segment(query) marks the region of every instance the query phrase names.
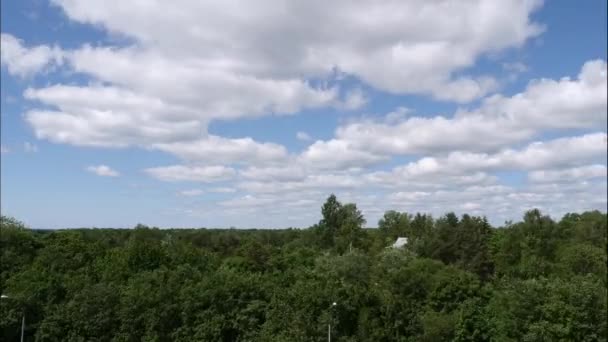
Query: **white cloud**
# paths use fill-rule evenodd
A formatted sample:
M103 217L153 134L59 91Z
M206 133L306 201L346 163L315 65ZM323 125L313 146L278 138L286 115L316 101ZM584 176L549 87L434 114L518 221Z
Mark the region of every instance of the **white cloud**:
M258 207L278 202L276 198L270 198L258 197L250 195L245 195L245 196L224 201L220 202L220 205L230 207L234 207L238 208L243 207Z
M524 150L518 151L508 149L496 155L502 162L503 167L509 169L536 169L550 167L574 165L578 165L582 162L591 161L598 159L606 159L606 155L607 147L606 142L607 134L603 133L592 133L579 136L575 136L560 138L543 142L534 142L527 146Z
M418 201L422 199L431 195L431 193L430 192L418 191L413 191L409 192L397 192L390 195L389 196L390 199L394 201Z
M458 213L470 213L487 216L493 224L501 224L507 220L519 220L524 211L534 208L539 208L546 213L558 218L567 212L601 209L605 207L606 181L602 182L575 182L569 185L546 183L541 186L537 186L522 188L500 185L478 186L466 186L455 189L442 189L424 192L423 195L415 195L418 193L405 191L388 195L383 207L412 213L421 212L431 213L436 216L444 214L449 211L454 211Z
M227 163L266 163L282 161L287 157L287 151L284 146L272 143L259 143L250 138L230 139L212 135L206 136L208 137L192 141L153 144L153 148L173 154L185 160L208 164Z
M57 142L89 146L120 146L193 140L205 134L208 122L266 115L294 114L303 109L334 106L355 110L368 101L359 87L347 92L342 103L338 100L339 84L333 87L313 86L311 80L330 80L336 72L350 76L378 89L394 93L430 94L436 98L464 102L480 97L495 88L496 82L489 77L461 75L461 71L472 66L483 55L519 46L541 33L542 27L530 20L531 13L540 6L540 1L524 1L430 3L423 1L357 2L345 1L294 3L267 1L255 4L239 3L223 3L219 6L193 1L182 1L175 12L158 3L140 4L132 1L115 6L104 1L88 1L86 5L74 0L55 0L56 4L74 21L101 27L111 34L130 38L134 44L127 46L86 46L68 51L43 46L25 47L15 37L4 35L3 59L13 73L35 72L51 62L59 63L65 59L69 68L92 78L92 85L80 86L59 85L26 91L26 97L50 105L53 109L34 108L25 115L39 137ZM244 17L233 13L249 13Z
M304 108L324 106L332 103L338 95L336 88L314 88L307 81L296 77L288 78L274 78L260 77L227 69L207 62L200 56L189 56L181 58L164 55L153 47L144 50L132 48L119 49L86 47L72 53L69 59L76 70L90 75L100 80L124 87L146 96L162 98L165 102L198 110L199 118L232 119L243 117L253 117L271 114L293 114ZM129 77L129 73L137 73L140 77Z
M464 173L448 169L442 170L436 169L421 171L412 171L409 165L405 167L398 167L389 172L386 171L374 172L362 176L364 181L368 185L373 185L388 189L409 189L417 191L434 190L445 188L449 188L454 189L469 185L495 185L497 182L497 177L488 173L479 171L475 172Z
M311 172L295 164L294 165L275 167L250 167L241 171L240 173L245 179L261 181L286 181L303 180Z
M26 119L33 127L38 138L45 138L55 142L86 146L100 146L121 147L130 145L198 138L206 128L205 122L182 119L193 114L193 109L168 104L157 98L144 96L122 88L94 86L86 87L57 85L40 89L28 89L23 93L26 99L37 100L45 104L53 106L58 110L46 110L34 109L26 112Z
M369 100L367 96L363 92L360 88L356 88L346 93L344 102L337 107L349 110L353 110L358 109L362 107L367 104Z
M409 108L403 106L399 106L393 111L386 114L384 118L384 122L391 125L400 123L401 122L406 120L407 115L412 113L413 111Z
M30 76L54 64L62 64L62 52L59 48L43 45L31 48L24 46L21 40L9 34L3 33L0 36L0 56L1 64L6 67L9 73L21 77L25 77Z
M391 172L382 171L374 172L365 176L371 181L377 183L396 184L417 181L431 181L439 179L445 181L445 177L456 177L453 182L466 181L471 176L476 174L480 175L478 181L483 179L482 175L489 171L521 171L570 166L590 161L605 160L606 156L606 133L594 133L581 136L560 138L544 142L533 142L521 150L506 149L494 154L455 151L444 157L424 157L418 160L395 168Z
M10 151L10 149L4 145L0 145L0 153L5 154L5 153L9 153Z
M471 202L466 202L461 205L460 208L467 211L473 211L478 209L482 207L481 206L479 203Z
M607 114L607 98L606 61L595 60L584 64L576 81L566 78L556 81L545 79L530 82L526 90L511 97L496 95L485 99L479 108L471 111L460 110L451 118L442 116L428 117L417 116L404 117L400 122L395 114L390 115L385 122L366 120L351 123L338 127L335 138L326 142L316 142L314 148L317 155L327 154L332 155L332 146L347 146L361 155L366 152L373 153L376 157L387 155L436 153L457 150L480 151L495 151L510 144L527 140L546 130L571 129L605 127Z
M237 162L263 162L280 160L288 154L283 146L271 143L259 143L249 138L231 139L205 134L207 121L196 117L198 110L182 106L169 104L158 98L141 96L125 89L110 87L93 86L85 88L57 85L41 89L27 89L23 95L28 99L37 100L57 107L59 111L39 110L29 110L25 118L34 126L37 137L50 139L51 141L86 146L123 147L133 145L169 152L183 159L209 164Z
M263 180L247 180L239 182L237 185L239 189L255 193L281 193L290 192L313 191L330 192L334 189L353 189L364 185L359 177L346 173L319 173L317 174L310 174L301 179L287 179Z
M301 141L308 141L312 140L312 138L308 133L301 131L300 131L296 133L296 138Z
M550 182L548 183L557 182L568 182L592 179L595 178L604 178L608 177L608 172L606 166L606 165L593 164L595 165L590 165L558 170L539 170L528 173L528 177L531 181L541 183Z
M24 152L29 153L34 153L38 152L38 148L37 145L34 144L29 142L24 142L23 146Z
M265 1L254 4L242 3L223 3L219 6L193 1L180 1L179 11L168 10L160 4L145 4L132 3L113 6L105 2L89 2L85 4L71 0L56 0L71 19L100 26L111 32L134 38L145 48L156 51L166 58L183 60L196 59L200 66L263 78L283 78L324 75L336 68L345 73L353 75L378 88L393 92L431 93L435 96L466 101L484 93L483 84L472 78L453 78L452 73L471 66L479 56L511 47L518 47L542 32L542 27L530 21L530 14L540 6L540 1L522 1L434 3L423 1L353 2L344 0L331 2L317 1L281 3L277 1ZM233 13L249 13L246 17Z
M258 79L250 76L229 74L220 70L184 65L188 62L156 60L153 56L141 56L131 50L120 52L108 49L99 50L86 48L68 55L78 71L87 72L102 81L114 84L109 86L73 86L57 85L39 89L29 89L23 94L27 99L40 101L57 109L32 109L26 113L27 120L33 127L38 137L75 145L118 146L193 140L205 134L209 122L213 120L229 120L273 114L293 114L304 108L331 105L337 94L336 89L313 89L304 81L295 79L285 80ZM139 77L130 77L136 73Z
M570 210L568 198L576 198L582 209L602 208L601 191L606 186L599 182L594 189L587 183L575 184L583 179L605 179L606 147L606 133L591 133L579 136L559 138L542 142L534 142L518 149L506 148L491 154L456 151L441 157L425 157L387 171L365 172L361 170L347 170L339 172L316 169L300 168L301 164L295 163L288 167L256 167L245 169L240 173L242 180L237 183L239 188L250 193L223 204L237 207L242 205L248 208L270 208L283 205L279 198L285 194L298 193L301 199L321 198L320 203L329 192L342 193L353 190L352 200L358 203L372 222L386 209L429 212L439 215L451 210L489 216L495 224L510 219L517 219L520 214L533 207L542 207L551 214L560 215ZM532 170L531 175L541 175L534 170L543 170L544 184L560 182L561 186L539 187L532 184L519 187L506 186L493 172ZM572 167L589 161L605 163L582 168ZM376 199L365 203L366 193L377 194ZM387 190L395 191L387 195L382 194ZM307 209L314 210L319 208L312 207Z
M352 167L359 167L376 163L387 160L386 156L379 155L354 147L352 143L344 140L338 140L334 139L327 141L317 141L308 147L298 158L298 163L313 168L340 169Z
M504 49L519 48L542 33L543 27L530 18L542 1L372 1L273 1L212 3L184 0L171 8L159 2L125 2L53 0L71 20L95 26L116 37L125 38L120 45L87 45L68 50L48 45L30 46L9 35L2 34L2 64L12 76L25 77L60 66L71 75L75 72L87 82L36 83L24 92L24 97L36 104L29 107L24 116L38 138L71 145L123 148L132 146L151 151L162 151L180 159L179 164L145 169L146 174L163 181L228 182L204 192L234 194L233 198L204 210L248 223L289 217L309 224L317 220L319 206L330 191L338 192L343 200L356 201L372 221L389 207L438 213L454 209L497 216L517 214L533 205L543 205L557 213L569 207L590 208L605 205L605 182L600 175L606 165L606 60L587 61L575 78L533 80L520 94L486 96L498 89L499 79L472 71L480 57L505 68L503 73L523 73L527 66L486 57L501 56ZM460 107L455 113L427 116L401 106L381 119L345 119L331 139L314 141L309 134L300 130L295 137L310 144L299 154L277 143L214 135L208 131L209 124L270 116L295 115L309 109L331 108L338 112L362 108L379 93L424 95L435 99L463 103L482 98L471 107ZM528 183L520 188L503 184L501 171L528 172ZM110 176L119 174L103 164L86 169L97 174ZM414 161L395 167L398 156L409 156ZM185 189L178 194L198 196L202 189ZM543 142L548 135L562 137Z
M515 141L521 141L531 136L531 130L526 128L519 130L511 129L499 120L488 120L480 116L470 116L458 118L448 118L440 116L434 117L411 117L400 123L390 124L368 120L349 124L338 128L336 132L336 140L351 145L355 148L366 150L378 155L397 154L413 154L430 153L455 149L461 149L492 150Z
M208 192L217 193L232 193L236 192L236 189L228 187L217 187L215 188L211 188L207 190Z
M521 150L506 149L494 155L469 153L465 152L452 152L443 162L444 166L467 170L475 169L498 170L531 170L552 167L563 167L606 158L606 133L593 133L580 136L560 138L543 142L535 142L530 144L525 148Z
M178 195L182 196L191 197L198 196L204 193L204 191L199 189L191 189L187 190L183 190L178 192Z
M101 164L103 165L91 166L87 166L86 170L99 176L108 177L116 177L120 175L118 172L106 165Z
M506 171L522 171L569 167L587 162L605 162L606 147L605 143L606 133L593 133L580 136L560 138L544 142L534 142L520 149L504 149L492 154L457 151L450 153L443 157L424 157L388 171L367 172L358 168L341 168L325 169L317 167L312 168L303 163L301 156L286 166L260 167L250 167L239 172L240 180L237 184L240 189L250 193L267 194L308 191L315 191L326 193L342 189L365 189L369 191L379 191L379 189L408 189L400 199L402 200L408 196L420 196L442 190L456 191L464 187L478 186L500 188L500 180L493 172ZM469 202L478 203L478 199L471 198ZM463 202L459 202L453 207L459 207Z
M561 129L593 127L606 124L607 90L607 65L605 60L593 60L585 63L582 67L577 79L565 77L557 81L549 79L543 79L531 81L525 91L510 97L495 95L485 99L480 109L471 113L461 113L462 116L472 115L481 115L488 118L512 121L516 128L527 127L538 129Z
M217 166L197 166L173 165L172 166L158 167L143 170L151 176L160 180L173 182L180 181L207 182L215 182L228 180L234 177L237 172L233 169L228 167L216 165Z
M511 186L495 183L484 184L479 182L455 184L448 178L441 177L433 179L438 186L421 185L417 182L398 184L392 184L383 191L378 191L353 178L357 186L342 188L326 184L319 188L310 187L311 183L306 184L294 182L260 182L260 186L264 191L246 194L238 193L233 198L220 202L193 208L194 215L208 217L210 212L219 213L224 224L242 227L284 227L288 224L303 227L316 223L320 218L319 208L330 192L335 193L342 202L355 202L367 219L368 225L373 227L385 211L391 209L413 213L417 212L430 213L436 217L450 211L454 211L458 214L486 215L493 224L500 225L506 220L519 220L524 211L536 207L557 218L567 212L597 209L605 210L606 202L606 181L576 181L568 183L551 183L533 184L529 186ZM260 210L266 214L259 216ZM286 211L290 219L286 219ZM393 192L386 193L390 188Z

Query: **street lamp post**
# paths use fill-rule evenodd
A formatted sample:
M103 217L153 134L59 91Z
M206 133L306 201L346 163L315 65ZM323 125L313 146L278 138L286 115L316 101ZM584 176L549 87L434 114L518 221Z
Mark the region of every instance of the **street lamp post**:
M25 321L25 312L24 312L22 317L21 334L20 342L22 342L24 341L24 337Z
M25 311L24 311L22 316L21 333L20 341L23 342L24 340L25 321ZM6 295L2 294L1 296L0 294L0 299L9 299L10 297Z
M328 325L328 342L331 342L331 323L333 315L332 316L333 311L332 309L338 304L335 302L334 301L330 307L330 317Z

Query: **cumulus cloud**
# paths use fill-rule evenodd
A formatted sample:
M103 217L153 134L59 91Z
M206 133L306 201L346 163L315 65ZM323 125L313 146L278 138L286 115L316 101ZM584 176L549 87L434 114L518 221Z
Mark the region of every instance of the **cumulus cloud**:
M358 203L373 223L387 208L412 212L420 211L440 215L449 210L490 216L494 224L499 224L532 207L538 207L554 215L560 215L573 210L569 198L577 199L576 210L586 210L604 207L606 175L606 133L601 132L534 142L517 149L505 148L492 154L457 151L438 157L424 157L386 171L368 172L348 169L341 172L298 168L298 164L288 167L247 168L240 173L241 179L236 185L242 190L247 191L249 195L236 197L222 205L249 208L271 208L275 205L280 205L283 194L297 193L300 199L317 200L319 204L329 192L341 194L350 193L347 197ZM529 171L528 178L533 183L516 186L505 184L495 173L506 171ZM313 205L297 213L303 215L305 210L317 210ZM582 167L576 166L590 162L600 163ZM373 200L369 197L369 193L376 194Z
M167 153L180 160L173 165L148 168L145 173L163 182L228 182L203 191L233 198L215 204L226 217L259 217L260 207L270 217L284 217L287 209L290 220L315 220L320 202L332 191L359 204L372 221L386 208L437 213L451 209L493 214L516 213L540 204L559 213L571 198L573 208L590 208L605 205L599 192L605 190L606 138L606 60L590 60L572 77L536 79L515 95L495 94L502 80L473 71L478 59L522 46L542 33L544 27L531 18L543 1L372 1L272 1L212 3L184 0L172 9L159 1L139 2L52 0L72 21L95 26L129 43L85 45L68 49L47 45L32 46L8 34L2 34L2 66L12 75L23 78L58 67L88 82L32 83L22 94L31 104L23 115L37 137L57 143L112 148L134 147ZM211 122L230 122L267 116L305 115L306 110L331 109L330 113L358 110L375 101L375 94L417 95L460 104L457 111L434 116L417 114L406 101L382 118L346 119L340 123L331 139L315 140L304 130L295 134L297 139L308 144L300 153L278 143L246 137L223 137L207 130ZM509 186L499 174L505 171L525 172L528 176L526 187ZM499 58L494 62L507 73L523 73L528 66L518 62L504 63ZM104 165L87 167L88 171L104 176L115 176L119 173ZM200 196L202 189L179 190L181 196Z
M346 173L313 173L307 175L301 179L286 179L260 180L243 180L236 185L242 190L254 193L277 193L294 192L309 191L330 192L335 189L353 189L365 185L360 177Z
M563 129L592 127L606 123L607 64L605 60L594 60L586 62L583 66L577 78L564 77L559 80L543 79L531 81L525 91L510 97L495 95L485 99L480 109L471 113L460 113L460 116L479 115L487 118L502 119L512 121L517 128L530 127L538 130L543 129Z
M307 133L302 131L298 131L296 134L296 138L301 141L308 141L312 140L312 137Z
M216 165L214 166L197 166L174 165L169 166L150 168L143 170L151 176L160 180L173 182L180 181L204 182L208 183L228 180L234 177L236 173L234 169L228 167Z
M83 87L60 85L56 85L40 89L28 88L24 93L25 99L34 100L53 107L57 110L41 109L31 109L26 114L26 119L34 128L37 138L45 138L55 142L84 146L122 147L134 144L140 144L198 138L206 126L204 122L193 120L179 120L179 118L191 114L192 109L167 104L163 100L138 94L126 89L108 86L97 86ZM170 120L171 116L175 116L177 120Z
M536 182L543 183L547 182L551 183L560 182L568 182L586 180L596 178L604 178L608 177L608 174L606 165L596 164L593 165L589 165L578 167L554 170L539 170L528 173L528 177L531 181Z
M369 100L360 88L355 89L350 91L346 94L343 102L337 107L349 110L353 110L358 109L364 106Z
M265 1L254 4L225 2L220 6L192 1L180 1L180 11L168 11L159 3L142 4L132 3L113 6L105 2L90 2L86 4L70 0L55 1L71 19L85 23L99 25L110 31L136 39L142 46L156 51L165 58L196 59L201 66L264 78L287 78L300 76L321 76L336 68L345 73L353 75L380 89L398 93L408 92L432 94L436 96L465 101L484 94L484 84L473 78L453 78L453 72L470 66L483 54L520 46L530 38L540 34L544 28L530 20L531 13L540 6L541 1L503 1L490 4L484 1L448 3L429 3L425 1L352 2L344 0L331 2L315 1L288 3ZM248 13L248 16L234 16L235 12Z
M585 179L596 181L605 169L604 163L578 170L573 165L593 161L605 162L605 133L592 133L579 136L554 139L544 142L534 142L518 149L507 148L492 154L456 151L443 157L424 157L388 171L367 172L360 170L333 171L298 168L298 164L288 167L256 167L243 170L237 186L250 194L238 196L223 205L250 208L271 208L282 203L284 194L298 193L298 199L316 201L317 206L312 205L301 210L297 215L304 215L306 210L317 210L318 205L330 191L340 194L358 203L372 223L387 209L429 212L438 215L448 210L478 214L489 214L495 223L501 223L501 219L510 219L527 209L541 206L553 214L561 214L569 210L565 204L571 194L581 201L580 208L597 208L601 201L603 183L594 183L597 189L588 184L571 185ZM543 184L563 183L557 176L576 176L565 186L540 187L532 186L510 187L493 173L507 170L520 171L531 170L531 174L548 169L556 171L542 174L548 176ZM589 191L589 197L584 197L584 191ZM394 192L385 195L386 190ZM375 194L373 198L368 193Z
M261 181L282 181L299 180L304 179L311 172L299 166L294 164L295 165L271 167L254 167L256 166L249 167L241 171L240 174L245 179Z
M207 137L193 141L184 141L169 143L161 143L152 145L152 148L171 153L185 160L208 164L223 163L248 163L252 164L261 163L268 163L282 161L287 157L287 151L285 147L281 145L273 143L263 143L257 142L248 137L246 138L230 139L212 135L208 135Z
M106 165L101 164L103 165L92 166L88 166L86 169L87 171L103 177L116 177L120 175L117 171L113 169Z
M32 47L28 47L23 44L23 41L9 34L3 33L0 36L0 58L2 66L5 66L10 74L21 77L28 77L53 65L60 65L63 60L63 54L60 48L43 45Z
M369 165L388 160L386 156L380 155L357 148L351 142L337 139L326 141L317 141L308 147L298 158L298 163L314 168L337 169L352 167L357 167Z
M436 215L442 215L448 210L452 210L462 213L466 212L484 215L491 213L490 218L494 224L500 224L509 219L518 218L517 216L525 211L535 207L555 216L559 216L574 210L581 211L602 208L602 198L605 198L606 182L576 182L567 187L551 183L545 184L541 187L534 187L522 188L500 185L493 185L483 186L475 185L454 189L442 189L426 192L421 195L416 195L416 192L398 192L387 196L388 201L385 206L409 212L427 212Z
M207 190L208 192L217 193L232 193L236 192L236 189L229 187L217 187L215 188L211 188Z
M339 127L336 131L336 138L325 143L350 147L359 152L366 151L381 155L438 153L453 150L484 151L494 151L510 144L528 140L543 131L602 127L606 126L607 90L606 61L594 60L584 64L576 81L566 77L557 81L546 79L532 81L524 92L508 97L497 95L485 99L479 108L470 111L460 110L452 117L437 116L431 117L413 116L405 117L399 122L392 114L390 122L383 122L368 120L350 123ZM321 148L329 153L330 148L317 143L317 153L321 154Z
M394 168L391 172L383 171L374 172L365 176L372 182L391 184L401 184L405 182L432 182L438 179L445 180L445 177L453 177L453 181L460 182L470 179L476 181L483 181L487 172L498 171L521 171L572 166L591 161L606 160L606 133L594 133L581 136L560 138L544 142L533 142L521 150L507 149L491 154L454 151L443 157L424 157L418 160Z
M25 115L39 137L57 142L88 146L122 146L177 141L189 141L205 134L208 123L213 120L233 120L246 117L293 114L307 108L335 106L346 109L361 108L368 100L359 87L347 90L343 100L339 99L339 86L313 85L313 80L329 80L337 72L361 81L377 89L399 94L426 94L441 99L465 102L482 96L495 88L496 82L488 76L467 76L461 72L485 54L519 46L542 32L542 27L529 18L540 5L540 1L502 1L490 4L484 1L449 3L429 3L425 1L354 2L348 1L279 3L275 1L214 5L192 1L181 1L178 11L167 10L161 3L152 2L145 5L131 2L115 6L104 1L81 2L69 0L55 0L55 4L72 20L101 27L111 34L127 37L135 43L124 46L85 46L68 51L45 46L27 47L10 35L3 36L3 60L14 73L34 72L53 62L66 61L69 68L105 85L64 86L58 85L25 91L26 98L42 102L46 109L34 108ZM249 13L245 16L232 15L236 12Z

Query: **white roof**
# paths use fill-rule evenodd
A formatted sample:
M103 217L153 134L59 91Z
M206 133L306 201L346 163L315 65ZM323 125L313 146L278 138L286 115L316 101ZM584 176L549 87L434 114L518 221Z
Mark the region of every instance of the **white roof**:
M393 243L392 247L397 248L403 247L403 246L407 244L408 240L407 237L398 237L394 244Z

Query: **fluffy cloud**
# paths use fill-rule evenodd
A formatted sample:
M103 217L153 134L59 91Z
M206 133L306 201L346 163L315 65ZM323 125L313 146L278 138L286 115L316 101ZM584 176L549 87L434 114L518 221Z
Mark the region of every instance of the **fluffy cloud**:
M356 89L349 91L346 95L343 103L339 107L349 110L353 110L358 109L364 106L369 100L366 96L361 89L357 88Z
M558 170L539 170L531 172L527 175L529 179L534 182L547 182L551 183L558 182L567 182L585 180L596 178L606 178L608 174L606 165L594 164L595 165L590 165Z
M204 210L242 219L249 225L262 208L267 216L298 222L312 223L326 194L334 191L345 201L356 201L373 224L386 207L402 210L438 213L452 209L497 215L518 213L532 206L544 206L557 212L568 209L592 208L604 205L606 150L606 60L587 61L575 77L533 80L521 92L511 95L492 94L502 80L472 71L478 59L522 46L541 33L544 28L530 18L542 1L398 1L270 1L213 3L185 0L170 8L160 1L139 2L52 0L72 20L97 27L122 40L121 45L84 45L67 51L50 45L30 46L10 35L2 34L2 64L12 76L25 77L61 66L69 74L84 78L87 82L39 83L30 86L22 95L31 102L24 116L38 138L70 145L121 148L132 146L148 150L165 152L180 159L173 165L145 169L145 173L161 181L208 182L231 181L225 186L205 189L231 198ZM337 127L333 138L313 141L314 132L297 132L296 139L309 143L302 152L292 152L278 143L244 137L230 138L208 133L209 124L270 116L296 115L308 109L356 110L376 101L375 94L419 95L464 104L480 98L474 105L460 108L454 113L425 117L403 106L379 120L348 118ZM528 173L527 185L519 187L501 178L504 170ZM520 63L503 64L500 58L494 62L508 73L522 73L526 67ZM105 165L87 167L88 171L108 176L119 174ZM182 196L199 196L201 189L180 190ZM405 163L395 167L405 155Z
M338 87L313 86L310 81L331 79L336 72L354 77L378 89L395 93L430 94L436 98L460 101L468 101L483 95L495 87L495 82L487 77L453 76L473 64L482 55L521 45L542 31L539 25L530 21L530 14L540 6L540 1L521 1L441 3L391 1L387 2L366 1L355 3L348 1L284 3L269 0L254 4L225 2L220 5L183 0L177 7L181 10L169 10L159 2L142 4L131 2L115 6L106 2L83 2L71 0L55 0L55 4L72 20L101 27L111 34L128 37L136 43L129 46L86 46L67 51L45 46L25 47L13 36L3 35L3 59L12 73L25 74L65 60L74 71L90 76L105 86L56 86L28 90L25 95L55 109L34 109L26 114L38 137L75 145L116 146L190 140L205 132L208 122L273 114L280 115L296 113L305 108L333 106L344 109L357 109L368 101L359 88L347 90L341 100ZM249 13L244 17L233 13Z
M297 165L290 165L292 166L268 167L250 167L241 171L240 175L246 179L260 181L288 181L303 180L311 172Z
M497 166L506 169L524 170L573 165L577 165L581 163L598 159L606 160L606 155L607 147L606 143L607 137L606 133L593 133L580 136L567 137L551 140L544 142L535 142L527 146L524 150L518 151L507 149L495 156L500 161Z
M117 171L113 169L106 165L101 164L103 165L91 166L87 166L86 170L99 176L108 177L116 177L120 175Z
M440 178L444 182L448 176L451 182L462 183L471 180L477 182L486 179L486 172L511 170L512 171L521 171L570 166L592 161L606 160L606 133L596 133L574 137L560 138L545 142L533 142L521 150L506 149L494 154L477 153L456 151L449 154L445 157L425 157L413 162L394 168L391 172L381 171L365 175L369 180L376 183L399 184L414 182L437 182Z
M514 219L515 213L521 214L525 211L535 207L557 217L568 212L590 210L605 207L606 181L602 182L575 182L566 187L561 184L548 183L538 187L520 188L510 186L496 185L481 186L477 185L464 187L456 189L442 189L434 191L422 192L403 191L391 194L387 197L386 207L411 212L427 212L436 215L442 215L448 210L454 210L461 213L467 212L482 215L489 215L494 224L502 224L505 220Z
M559 80L543 79L532 81L524 92L508 97L497 95L492 96L485 100L481 108L473 113L461 113L460 116L479 115L488 118L502 119L512 121L516 128L529 127L539 130L544 129L562 129L595 127L606 123L607 91L607 65L605 60L594 60L584 63L576 80L565 76Z
M2 33L0 36L0 56L1 64L6 67L9 73L21 77L25 77L30 76L54 64L61 64L63 58L61 49L44 45L33 47L26 47L21 40L9 34Z
M312 140L311 136L307 133L302 131L300 131L296 133L296 138L301 141L308 141Z
M136 92L150 96L162 98L166 102L198 109L199 118L231 119L272 114L292 114L303 108L327 105L336 100L337 88L313 88L307 81L296 78L280 79L257 77L253 75L235 72L207 62L199 56L186 57L178 59L163 55L153 47L145 50L133 48L119 49L86 47L71 53L70 60L75 70L92 76L100 80L131 89ZM134 73L140 77L130 77Z
M237 186L241 189L253 193L281 193L294 192L298 193L304 191L330 192L336 189L353 189L365 185L359 176L346 173L315 173L307 175L301 179L289 179L245 180L238 183Z
M183 159L207 163L227 163L234 162L275 161L285 157L287 153L283 146L270 143L258 143L250 138L230 139L205 134L207 121L197 120L193 109L171 105L164 102L159 98L143 97L127 90L114 87L105 87L95 86L86 88L57 85L42 89L27 89L23 96L29 99L35 100L58 107L58 111L42 110L31 110L26 113L26 118L34 128L38 138L45 138L57 142L85 146L123 147L133 145L169 152Z
M171 153L185 160L208 164L211 163L268 163L282 161L287 157L287 151L284 146L272 143L259 143L250 138L229 139L212 135L210 135L205 138L191 141L157 144L152 145L152 148Z
M413 212L420 211L440 215L449 210L490 216L494 224L499 224L532 207L538 207L553 215L560 215L572 210L570 198L576 199L576 210L587 210L603 207L606 173L606 133L591 133L578 136L559 138L542 142L533 142L519 149L505 148L492 154L457 151L438 157L424 157L388 171L366 172L358 169L330 172L326 170L301 168L295 163L290 167L251 167L240 172L241 181L237 183L240 189L249 192L247 196L238 196L222 205L236 207L242 205L244 210L282 206L283 195L297 193L300 200L317 200L317 206L304 207L297 213L303 215L306 210L315 210L329 192L334 192L358 203L371 222L375 222L386 208ZM531 184L507 185L495 173L506 171L528 171ZM576 166L589 162L603 163L582 167ZM375 194L372 199L368 193Z
M170 166L158 167L145 169L144 171L153 177L165 181L181 181L204 182L213 182L224 181L233 178L236 173L234 169L223 166L197 166L175 165Z
M459 111L451 118L441 116L429 117L404 117L400 122L392 115L389 122L380 122L368 120L350 123L337 129L335 139L325 143L350 147L359 153L363 150L380 155L436 153L454 150L483 151L493 151L510 144L527 140L545 130L605 127L607 114L607 82L605 61L596 60L585 63L577 79L562 78L558 81L543 79L531 82L525 91L509 97L497 95L485 99L479 108L471 111ZM330 154L331 147L317 143L317 153L321 154L321 148Z
M437 97L465 101L482 95L487 89L487 81L466 77L454 78L452 73L470 66L483 54L521 45L542 31L542 27L530 21L530 14L540 6L541 1L462 2L390 1L386 2L362 1L355 3L345 0L328 2L318 1L283 3L275 1L263 1L256 4L225 2L221 5L202 3L195 1L181 1L177 10L167 10L159 1L144 5L133 3L114 6L105 2L87 3L71 0L58 0L57 3L71 19L85 23L100 25L110 31L136 39L144 47L155 50L166 59L195 60L201 68L208 68L261 78L287 79L304 75L308 77L323 76L335 69L357 77L377 88L396 93L427 93ZM249 13L246 17L234 13Z
M217 193L232 193L236 192L236 189L228 187L217 187L215 188L211 188L207 190L208 192Z
M50 110L33 109L26 113L26 119L33 127L38 138L45 138L55 142L86 146L124 147L133 144L147 144L158 142L197 138L206 128L205 123L195 120L178 120L193 114L191 109L167 104L159 98L149 97L121 88L96 86L84 87L57 85L41 89L27 89L24 94L25 99L36 100L58 109ZM172 115L176 120L171 120Z
M387 160L387 156L378 155L355 147L348 141L335 139L327 141L317 141L308 147L298 158L298 163L314 168L339 169L353 167L358 167L372 164Z
M249 167L240 172L239 188L251 193L264 194L277 194L293 192L312 191L322 193L337 191L342 192L347 189L361 189L382 193L382 189L405 189L392 199L400 199L402 204L404 199L420 202L420 205L430 205L434 202L426 200L429 194L440 191L450 191L457 195L459 189L472 188L476 190L467 201L475 204L481 194L477 191L479 187L501 194L508 188L500 184L500 180L494 173L503 171L556 170L546 173L548 182L556 182L558 176L575 175L579 177L592 171L597 175L603 166L594 166L593 170L567 171L557 171L590 162L606 163L606 133L591 133L585 135L559 138L543 142L534 142L519 149L506 148L492 154L461 151L455 151L441 157L424 157L388 171L365 172L357 168L340 171L331 171L321 168L307 168L301 156L288 166L282 167ZM537 181L541 174L532 172L531 178ZM453 208L458 208L463 202L454 201ZM480 210L486 208L481 205Z

